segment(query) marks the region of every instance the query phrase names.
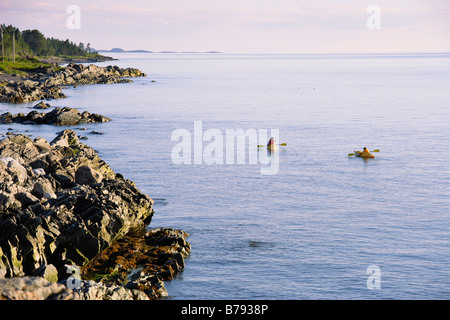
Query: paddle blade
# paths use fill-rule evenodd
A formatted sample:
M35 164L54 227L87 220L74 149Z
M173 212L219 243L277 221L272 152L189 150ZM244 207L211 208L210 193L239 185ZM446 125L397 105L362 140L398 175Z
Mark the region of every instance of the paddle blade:
M286 143L281 143L280 146L286 146L288 144Z
M350 157L356 155L353 153L351 153L347 155Z
M380 152L380 150L378 149L374 150L370 152Z
M257 145L258 148L264 147L264 145Z

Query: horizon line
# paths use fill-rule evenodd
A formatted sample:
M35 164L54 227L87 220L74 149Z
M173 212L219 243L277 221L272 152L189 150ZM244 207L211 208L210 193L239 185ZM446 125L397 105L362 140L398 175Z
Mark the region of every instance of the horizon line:
M334 52L322 53L318 52L314 53L286 53L279 52L279 53L249 52L227 52L211 50L205 51L183 51L165 50L155 51L144 49L140 49L124 50L120 52L116 52L108 50L95 50L98 52L121 54L122 53L129 53L168 54L229 54L250 55L254 54L261 55L391 55L414 54L450 54L450 51L428 51L406 52Z

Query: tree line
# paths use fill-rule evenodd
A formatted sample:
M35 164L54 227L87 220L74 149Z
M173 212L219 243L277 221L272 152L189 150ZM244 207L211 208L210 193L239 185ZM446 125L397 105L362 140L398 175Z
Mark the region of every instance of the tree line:
M66 56L86 57L95 53L90 47L89 42L85 47L84 43L77 44L67 39L65 41L53 38L46 38L39 30L25 30L21 32L19 29L11 25L7 26L3 24L0 26L2 34L2 40L0 43L5 59L13 58L13 50L15 51L15 55L24 58L42 57L55 56L59 57ZM14 40L14 50L13 47L13 38Z

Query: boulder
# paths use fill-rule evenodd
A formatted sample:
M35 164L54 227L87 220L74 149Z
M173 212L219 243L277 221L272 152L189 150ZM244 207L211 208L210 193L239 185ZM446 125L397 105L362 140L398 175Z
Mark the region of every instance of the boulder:
M78 137L74 131L70 130L64 130L58 134L56 138L51 141L50 144L53 147L59 146L62 147L68 147L72 145L78 145L79 141Z
M81 116L80 112L76 109L70 108L66 108L60 109L56 108L57 112L58 111L56 116L54 122L57 125L65 126L70 125L74 125L78 124L82 117Z
M17 278L0 279L0 300L79 300L79 296L71 290L66 287L65 285L51 282L41 277L21 277Z
M35 88L39 83L40 82L30 80L26 80L23 82L23 86L26 88Z
M79 167L75 173L75 182L79 184L89 184L98 183L102 181L103 177L101 174L90 167L86 165L83 165Z
M3 212L9 210L14 211L18 211L21 207L21 203L15 199L14 195L9 193L7 193L0 191L0 212ZM1 271L0 271L1 274L3 272Z
M33 271L33 276L37 276L42 277L48 281L50 282L54 282L54 283L58 282L58 271L54 265L50 264L44 264L40 266L38 266L40 267Z
M48 181L42 180L35 183L31 192L33 195L40 199L44 198L45 199L56 199L56 194L55 194L51 185Z
M1 157L0 160L2 162L12 171L16 173L18 178L18 183L24 183L24 182L27 178L27 170L15 159L11 157Z
M39 149L34 145L32 140L28 136L20 134L14 134L3 140L0 144L0 150L1 154L0 157L11 157L19 161L20 165L27 161L34 158L39 155Z
M47 109L51 107L48 103L46 103L43 101L39 102L41 103L36 104L33 108L34 109Z
M37 147L40 152L45 151L47 151L51 149L51 147L47 140L41 137L36 137L33 142L36 147Z
M37 111L31 111L31 112L27 114L24 118L20 119L19 117L16 117L16 120L19 120L21 123L26 124L38 124L42 123L44 118L45 118L45 114L40 113Z

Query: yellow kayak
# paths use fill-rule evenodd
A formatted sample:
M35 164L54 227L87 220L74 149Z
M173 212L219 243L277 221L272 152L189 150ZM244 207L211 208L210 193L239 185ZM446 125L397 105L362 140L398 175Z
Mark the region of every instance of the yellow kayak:
M277 146L276 141L274 138L270 138L269 143L268 141L267 147L269 151L275 151L277 150Z
M269 151L273 152L277 150L277 146L275 145L268 145L267 148Z
M374 158L374 155L368 151L354 151L355 156L365 158Z

